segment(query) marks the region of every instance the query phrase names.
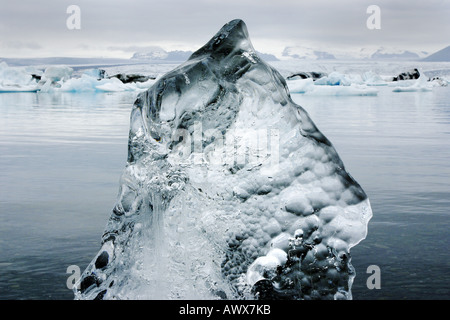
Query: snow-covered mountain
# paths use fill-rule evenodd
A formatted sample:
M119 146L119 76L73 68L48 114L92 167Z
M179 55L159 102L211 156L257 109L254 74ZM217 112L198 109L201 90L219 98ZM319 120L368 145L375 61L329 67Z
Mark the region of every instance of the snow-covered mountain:
M447 47L432 54L425 58L424 61L435 61L433 62L439 61L437 62L446 61L450 61L450 46L447 46Z
M419 60L425 58L428 54L426 51L416 51L397 48L375 47L377 48L361 48L360 50L350 49L343 49L333 48L329 49L315 48L304 46L289 46L284 48L283 52L281 54L282 59L322 60L335 60L333 59L342 60L366 60L370 59L377 60Z
M310 47L298 46L289 46L284 49L282 53L283 58L293 59L312 60L331 60L337 58L333 54L320 50L315 49Z
M172 51L167 51L159 47L153 47L141 52L137 52L130 58L133 60L144 60L149 61L147 60L158 61L183 61L187 60L192 53L191 51L178 51L180 50Z
M153 47L142 52L136 52L131 58L132 60L155 61L165 61L182 62L188 60L193 52L191 51L183 51L179 50L171 51L167 51L159 47ZM274 61L279 60L274 55L258 52L257 52L260 57L267 61Z
M371 54L369 58L372 59L382 60L389 59L414 60L422 59L428 55L428 53L424 51L415 51L407 50L396 48L387 48L381 47Z

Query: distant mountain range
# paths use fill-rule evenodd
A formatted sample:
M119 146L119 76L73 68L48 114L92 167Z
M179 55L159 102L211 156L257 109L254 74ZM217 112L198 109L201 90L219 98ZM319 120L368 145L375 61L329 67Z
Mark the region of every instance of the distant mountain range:
M392 60L392 59L396 60L400 59L401 60L417 60L425 58L429 53L424 51L413 51L398 49L393 49L379 48L368 57L369 59L382 60Z
M428 61L450 61L450 46L432 54L422 51L415 51L380 47L375 49L363 48L361 50L352 52L348 51L330 50L326 50L300 46L289 46L284 49L279 57L272 54L257 52L264 61L290 60L363 60ZM4 61L8 64L12 66L43 65L67 65L81 68L84 66L102 66L126 64L155 63L180 63L186 61L191 55L193 51L167 51L159 47L155 47L150 50L134 53L130 59L110 58L87 58L65 57L33 58L0 58L0 61Z
M0 61L5 61L8 65L15 66L32 66L59 65L78 66L82 65L89 66L100 65L104 66L111 65L130 64L130 59L108 58L90 58L68 57L59 57L37 58L1 58L0 56Z
M188 59L193 52L191 51L182 51L178 50L174 51L167 51L159 47L155 47L154 49L148 50L144 52L138 52L134 53L130 60L158 61L184 61Z
M285 47L282 53L282 57L285 59L290 59L313 60L332 60L336 59L335 55L331 53L324 51L313 49L313 48L297 46L292 46L290 47Z
M426 51L415 51L381 47L373 49L365 48L355 52L338 50L329 51L303 46L289 46L284 48L280 57L270 54L257 52L260 57L266 61L289 60L351 60L394 60L411 61L423 59L429 55ZM181 62L187 60L193 52L191 51L167 51L159 47L155 47L144 52L136 52L130 59L134 61L173 62Z
M432 54L426 57L423 61L438 62L449 62L450 60L450 46L447 46L447 47Z
M382 47L373 49L363 48L361 50L352 52L353 51L336 50L330 51L320 50L308 47L298 46L294 46L292 47L286 47L282 53L282 57L285 59L321 60L377 60L419 60L427 56L429 53L422 51L412 51L393 48L386 48Z
M257 51L257 53L264 61L291 60L348 60L386 60L417 61L421 60L426 61L450 61L450 46L431 55L425 51L415 51L396 48L387 48L383 47L375 48L363 48L358 51L330 50L325 50L302 46L289 46L284 49L279 57L272 54L263 53ZM130 59L136 62L139 61L145 62L149 61L158 62L182 62L187 60L193 52L191 51L167 51L159 47L155 47L150 50L143 52L136 52Z
M148 50L144 52L136 52L131 58L131 60L148 61L157 61L178 62L182 62L187 60L192 55L193 51L182 51L178 50L174 51L167 51L158 47L156 47L151 50ZM276 56L269 54L258 52L257 53L263 60L268 61L277 61L278 59Z

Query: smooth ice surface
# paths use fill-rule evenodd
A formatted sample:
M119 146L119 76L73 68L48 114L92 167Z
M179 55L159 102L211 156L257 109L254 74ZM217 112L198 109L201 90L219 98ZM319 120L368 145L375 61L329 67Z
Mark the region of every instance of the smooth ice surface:
M372 215L367 195L347 171L331 143L316 127L305 110L293 102L284 77L258 57L250 42L245 24L240 20L233 20L224 26L208 43L193 54L188 61L163 76L147 91L139 95L131 114L127 164L120 183L118 198L102 238L102 248L83 274L74 296L79 299L350 299L354 271L350 261L350 249L366 237L368 223Z

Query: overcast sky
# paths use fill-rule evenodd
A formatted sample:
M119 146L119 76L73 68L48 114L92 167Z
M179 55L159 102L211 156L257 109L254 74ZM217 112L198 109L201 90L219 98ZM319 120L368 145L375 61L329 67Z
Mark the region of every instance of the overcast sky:
M129 57L136 51L152 46L159 46L167 50L195 50L206 42L227 22L236 18L243 19L247 25L252 42L257 51L279 55L286 46L305 46L328 50L353 50L365 47L392 47L433 52L450 45L450 0L412 0L404 1L382 0L330 0L326 1L318 0L168 0L161 1L147 0L108 1L104 0L22 0L16 1L0 0L0 57L48 57L61 56L84 57ZM365 23L370 15L366 12L368 5L378 5L381 10L381 30L369 30ZM81 30L69 30L65 24L70 15L65 12L69 5L77 5L81 10Z

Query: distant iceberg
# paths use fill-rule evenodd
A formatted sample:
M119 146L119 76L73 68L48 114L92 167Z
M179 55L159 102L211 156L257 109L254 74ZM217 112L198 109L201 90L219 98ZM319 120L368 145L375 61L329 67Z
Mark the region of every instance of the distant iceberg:
M432 91L433 87L433 84L429 82L429 79L422 73L419 74L417 80L405 80L405 85L401 86L396 85L392 91L395 92L427 92Z
M375 88L371 88L365 85L355 84L351 84L348 86L316 86L312 90L305 92L305 95L328 96L377 96L379 91Z
M335 71L315 78L311 76L306 72L295 74L286 78L287 85L291 93L321 96L376 96L379 91L376 87L393 87L392 92L427 92L432 91L433 87L443 87L448 86L448 81L442 77L436 77L430 78L426 77L424 73L415 68L409 71L401 73L395 76L382 76L372 71L368 71L361 74L345 74Z
M319 96L375 96L379 93L377 89L368 87L367 85L361 84L350 83L347 85L316 85L312 79L299 79L295 80L287 80L286 82L290 92L293 93L297 93L306 95Z
M387 86L388 84L381 76L376 73L372 71L368 71L368 72L363 73L362 78L363 83L368 86Z
M39 92L43 93L66 92L105 92L144 91L151 87L156 80L150 77L139 75L132 75L120 74L109 77L105 76L104 70L96 69L87 69L79 76L74 76L74 71L71 67L65 66L49 66L43 71L28 67L10 67L4 62L0 62L0 92Z
M140 91L147 90L155 81L155 79L149 79L143 82L137 81L136 82L130 81L121 81L122 78L128 80L127 75L119 75L108 77L104 74L104 70L94 69L88 69L79 77L70 77L72 73L70 68L63 66L53 66L46 69L39 83L41 92L96 92L113 92L136 91Z
M315 81L315 85L341 86L349 86L352 84L363 84L363 81L360 75L354 75L342 74L338 72L333 72L328 75L320 78Z
M0 92L35 92L39 91L35 78L31 75L30 71L32 72L29 68L23 67L9 67L6 62L0 62Z
M310 77L305 79L298 79L295 77L289 77L286 82L291 93L297 93L306 95L325 96L376 96L379 90L369 87L387 85L386 81L382 80L378 75L372 72L367 72L362 75L356 74L344 74L337 72L333 72L328 75L323 75L319 78Z

